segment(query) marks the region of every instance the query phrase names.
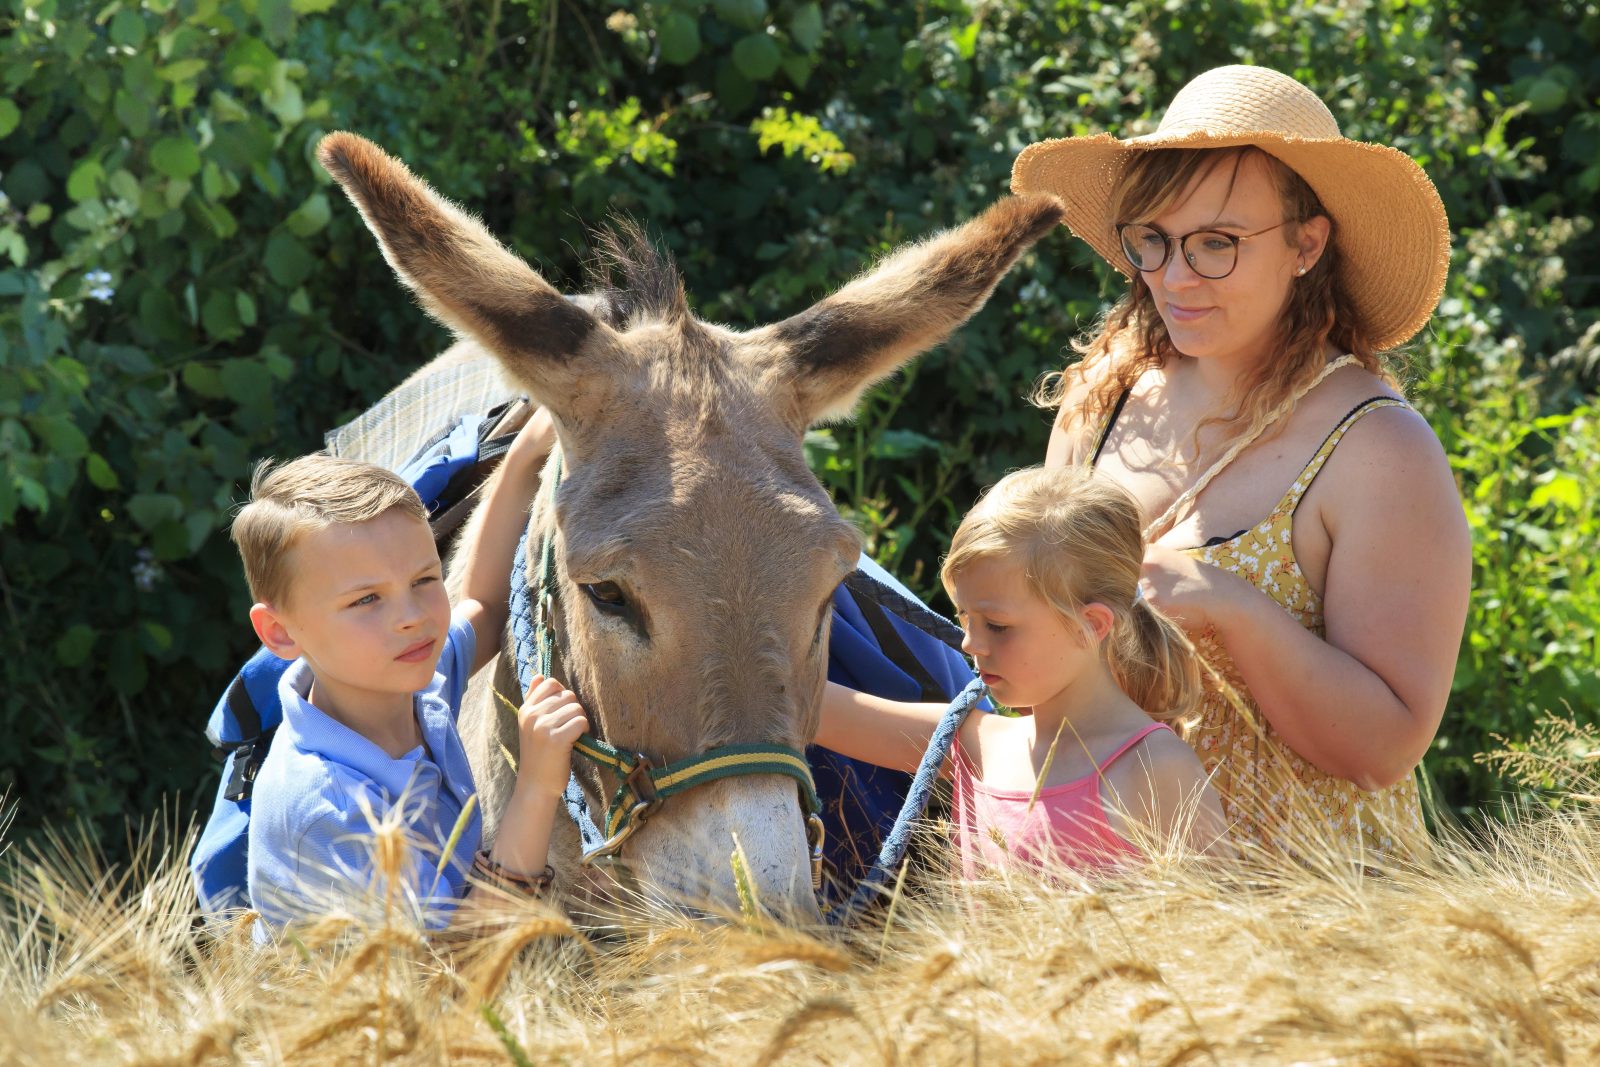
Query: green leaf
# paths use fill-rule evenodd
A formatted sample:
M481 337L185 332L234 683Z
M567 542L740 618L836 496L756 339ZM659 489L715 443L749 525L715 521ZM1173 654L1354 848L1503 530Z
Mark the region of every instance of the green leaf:
M135 48L146 39L147 28L143 18L136 9L124 7L111 19L110 30L110 38L114 44Z
M290 0L257 0L257 13L267 40L278 42L285 41L289 37L293 27L294 13Z
M201 322L207 334L216 340L232 340L243 334L243 326L239 319L234 291L219 288L208 295L201 309Z
M803 55L789 55L784 58L781 65L783 70L795 87L804 88L815 68L815 64L810 57Z
M820 5L812 1L803 5L797 9L790 21L790 33L796 45L801 49L808 52L815 50L821 42L824 34L824 23Z
M698 22L693 16L681 11L672 11L662 20L657 32L662 61L670 64L683 65L692 61L699 53L701 46Z
M339 0L291 0L291 7L296 14L320 14L332 10L337 4Z
M138 181L130 172L124 169L118 169L110 175L107 185L112 194L136 207L140 204L142 197L142 190Z
M235 85L263 85L270 76L278 57L259 39L248 37L240 37L230 44L224 56L223 63L228 72L229 80Z
M184 364L180 375L182 382L189 390L205 398L218 399L226 395L220 375L216 369L205 364L194 362Z
M21 500L22 505L37 513L43 515L49 511L49 495L43 485L33 478L19 475L16 479L16 488Z
M274 281L285 288L291 289L300 285L310 274L315 265L315 261L294 237L283 231L277 231L269 239L263 256L268 273Z
M285 221L285 226L297 237L310 237L325 227L331 218L331 208L327 197L321 192L316 192L306 199Z
M164 80L175 83L186 82L192 79L207 68L208 64L205 59L195 58L186 58L160 67L157 71L158 76Z
M285 381L292 377L295 365L293 361L275 346L268 346L262 350L261 356L271 376L280 381Z
M147 648L154 653L163 652L171 648L173 641L172 633L168 628L157 622L150 620L144 620L141 625Z
M182 516L182 504L178 497L163 493L138 493L129 498L126 505L128 513L139 526L145 529L151 529L165 522L175 522Z
M1569 475L1559 475L1550 481L1535 488L1529 498L1529 507L1534 508L1545 507L1553 502L1562 507L1575 510L1582 506L1583 498L1583 491L1578 481Z
M754 30L760 27L767 14L767 0L714 0L714 7L719 17L737 27L747 30Z
M209 510L201 509L186 515L183 525L187 538L186 552L191 555L200 548L216 526L216 515Z
M214 90L211 95L211 111L216 120L221 123L238 122L248 121L251 117L251 113L232 96L221 90Z
M150 149L150 161L157 170L171 178L187 180L200 172L201 160L197 146L187 138L167 137L160 140Z
M253 298L241 289L235 293L236 309L240 322L247 327L255 326L257 320L257 309Z
M105 103L111 99L111 90L109 74L103 69L92 69L83 76L82 85L85 95L91 100L97 103Z
M88 159L77 164L69 175L66 187L68 197L76 203L98 197L105 175L104 168L98 159Z
M120 482L115 472L100 454L91 452L87 457L85 467L89 481L96 487L103 490L113 490L119 487Z
M771 37L764 33L753 33L741 39L734 46L732 52L733 63L742 75L752 81L763 81L769 79L778 69L782 58L781 51Z
M30 428L49 452L71 460L79 459L89 452L88 439L68 415L49 415L35 418L30 421Z
M241 358L225 361L220 368L221 384L228 398L242 405L257 403L271 395L272 381L270 373L262 363L253 359Z
M10 99L0 99L0 138L4 138L16 129L20 122L21 112L17 105Z
M93 628L85 624L77 623L68 628L53 646L57 661L65 667L77 667L86 663L96 641L96 634Z
M142 138L149 132L151 111L149 105L135 94L126 89L118 89L115 95L113 109L115 116L126 132L136 139Z
M301 89L291 76L296 69L303 69L302 65L285 61L278 61L271 70L270 85L263 95L263 101L284 126L291 126L299 122L306 114Z

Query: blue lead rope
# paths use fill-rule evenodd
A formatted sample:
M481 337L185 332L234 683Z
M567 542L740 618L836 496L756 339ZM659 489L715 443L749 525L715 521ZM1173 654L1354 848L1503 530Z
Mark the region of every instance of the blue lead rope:
M528 534L526 526L519 541L512 567L510 609L516 671L520 686L518 701L527 693L535 674L548 675L550 666L545 660L549 650L541 649L527 577L526 556ZM583 851L587 854L599 848L606 841L590 815L586 798L573 773L561 797L567 811L579 832Z
M935 783L961 726L985 691L981 679L974 678L948 706L937 725L908 790L903 806L882 845L878 859L859 883L846 904L829 915L829 921L835 925L846 924L886 892L885 887L904 860L914 826L926 810Z

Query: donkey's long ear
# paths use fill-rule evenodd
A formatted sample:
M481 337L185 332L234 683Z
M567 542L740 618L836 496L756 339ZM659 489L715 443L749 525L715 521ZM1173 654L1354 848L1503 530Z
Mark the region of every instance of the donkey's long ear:
M751 357L793 382L799 420L806 424L847 414L866 388L946 337L976 312L1020 255L1064 218L1063 206L1054 196L1006 197L972 221L900 251L874 269L796 316L746 335L757 352Z
M542 401L558 411L577 383L578 368L567 365L589 345L606 345L612 332L576 303L568 301L525 262L494 239L482 224L437 194L376 145L356 135L342 132L325 136L317 151L319 161L344 189L379 242L386 260L432 315L452 329L485 345Z

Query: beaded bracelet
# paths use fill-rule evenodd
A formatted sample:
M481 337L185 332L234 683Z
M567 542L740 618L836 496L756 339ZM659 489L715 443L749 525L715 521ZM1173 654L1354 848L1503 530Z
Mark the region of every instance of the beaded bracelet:
M486 850L480 850L474 856L473 873L499 888L516 892L531 897L541 897L549 891L555 876L553 868L548 863L538 875L529 875L506 868L491 858Z

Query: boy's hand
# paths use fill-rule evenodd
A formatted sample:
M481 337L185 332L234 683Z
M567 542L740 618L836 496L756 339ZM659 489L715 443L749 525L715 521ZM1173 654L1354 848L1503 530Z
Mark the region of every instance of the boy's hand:
M576 741L589 727L584 710L572 692L564 689L555 680L536 675L518 715L520 748L518 772L519 781L550 795L559 796L566 787L570 773L571 750Z
M555 445L557 439L552 418L547 408L539 406L532 414L514 439L506 455L505 461L517 468L525 468L537 475Z

